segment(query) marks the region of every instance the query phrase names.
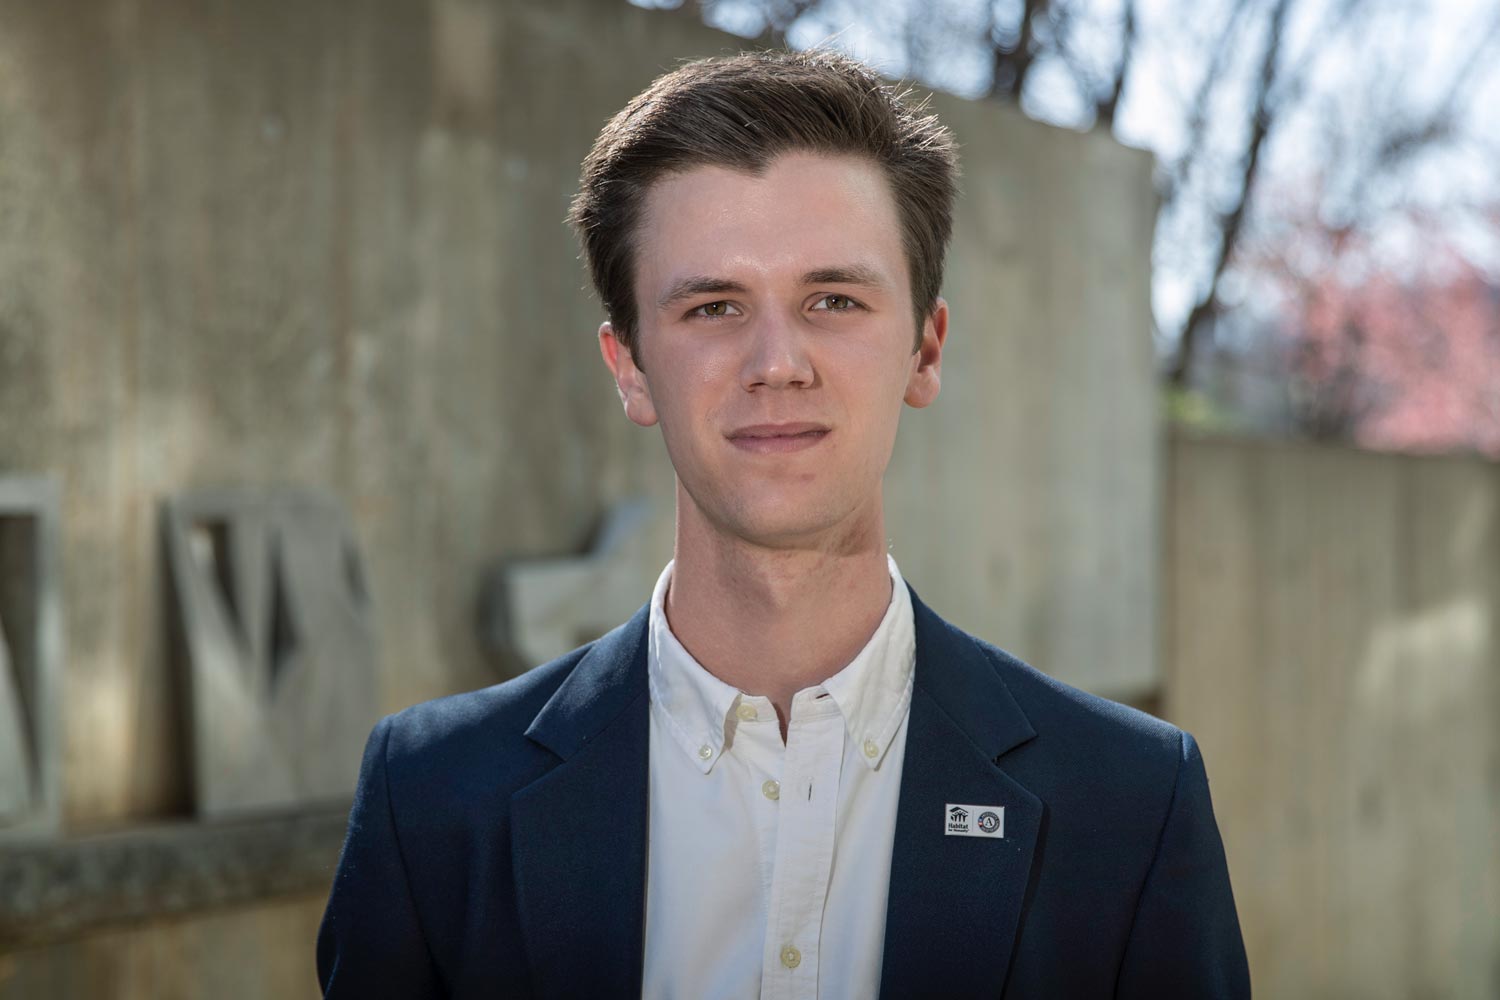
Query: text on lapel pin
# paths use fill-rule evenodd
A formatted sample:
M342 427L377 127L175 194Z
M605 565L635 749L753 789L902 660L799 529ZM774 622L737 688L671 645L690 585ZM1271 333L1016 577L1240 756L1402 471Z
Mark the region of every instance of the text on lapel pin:
M950 804L945 805L944 822L944 834L951 836L963 836L1002 839L1004 835L1004 807L996 805Z

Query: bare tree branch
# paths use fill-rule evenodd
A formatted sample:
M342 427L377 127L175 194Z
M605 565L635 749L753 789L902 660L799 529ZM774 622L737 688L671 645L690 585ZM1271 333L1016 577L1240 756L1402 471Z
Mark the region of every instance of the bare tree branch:
M1007 50L998 44L994 45L992 63L992 76L988 96L995 97L1007 97L1018 101L1028 74L1036 56L1035 27L1038 17L1047 11L1051 0L1024 0L1018 43L1013 50ZM992 20L991 33L992 38L997 37L1003 26Z
M1389 188L1375 181L1392 178L1418 154L1460 136L1458 129L1463 99L1471 90L1475 75L1493 64L1484 57L1500 39L1500 14L1496 15L1457 69L1437 101L1421 110L1409 110L1383 118L1375 107L1360 120L1386 123L1385 130L1361 156L1352 151L1335 151L1329 158L1336 162L1351 162L1354 168L1341 188L1342 199L1324 208L1336 239L1346 241L1351 234L1372 230L1394 210L1410 217L1423 218L1427 213L1419 208L1377 205L1378 193ZM1409 90L1404 80L1394 79L1389 89L1394 94ZM1329 256L1339 258L1343 242L1335 242ZM1336 131L1333 122L1321 131L1332 136ZM1469 213L1479 211L1476 205L1467 206Z
M1454 121L1461 99L1471 89L1476 73L1494 66L1489 51L1500 39L1500 12L1496 13L1484 33L1470 50L1466 59L1454 73L1442 96L1424 113L1412 115L1403 125L1390 131L1378 145L1375 158L1376 165L1387 166L1400 162L1413 153L1454 135Z
M1243 226L1245 215L1258 178L1261 153L1272 122L1268 101L1277 78L1278 62L1290 0L1278 0L1271 13L1259 76L1250 134L1243 159L1239 196L1233 208L1222 217L1214 266L1208 286L1195 304L1182 331L1176 356L1167 374L1168 383L1177 388L1185 387L1195 345L1218 308L1218 296L1222 278Z
M1214 46L1212 55L1192 102L1187 129L1187 138L1182 151L1167 172L1162 198L1164 202L1171 201L1176 195L1193 163L1198 162L1205 144L1210 100L1215 89L1222 81L1232 50L1231 44L1240 28L1240 22L1251 6L1251 0L1236 0Z
M1054 1L1048 9L1045 20L1047 25L1047 39L1037 47L1058 58L1068 70L1082 100L1096 116L1100 97L1105 85L1099 74L1068 41L1075 14L1075 3Z
M1136 45L1137 21L1137 0L1125 0L1120 54L1113 80L1105 97L1097 103L1096 121L1108 128L1112 128L1126 83L1129 70L1132 64Z
M767 7L767 20L771 31L780 41L784 42L787 30L803 15L819 5L819 0L773 0Z
M1308 45L1293 64L1282 72L1267 105L1279 112L1300 100L1311 74L1311 69L1315 61L1328 47L1329 40L1335 37L1352 22L1356 14L1362 13L1368 6L1368 0L1342 0L1342 2L1325 10L1321 23L1310 35L1317 43Z

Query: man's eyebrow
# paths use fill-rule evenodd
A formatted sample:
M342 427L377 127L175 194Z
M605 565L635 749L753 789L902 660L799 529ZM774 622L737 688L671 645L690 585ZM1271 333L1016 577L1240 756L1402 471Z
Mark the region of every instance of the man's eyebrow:
M673 284L658 301L658 308L665 308L679 301L707 293L732 293L743 294L748 291L745 285L727 279L701 275L692 275Z
M843 284L879 288L886 284L880 272L873 268L858 263L815 269L803 275L802 284L807 285L830 284Z

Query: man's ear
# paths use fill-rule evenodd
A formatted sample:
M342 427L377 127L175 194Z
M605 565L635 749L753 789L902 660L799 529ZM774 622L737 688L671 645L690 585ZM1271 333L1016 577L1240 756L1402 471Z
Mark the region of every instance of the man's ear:
M949 313L946 301L940 296L924 321L920 342L913 356L914 366L907 383L904 399L907 404L915 408L927 407L936 399L940 388L941 356L947 333Z
M647 427L656 424L658 419L644 371L637 366L630 350L618 337L611 323L607 321L599 327L598 336L600 349L604 362L613 375L622 404L628 418L640 426Z

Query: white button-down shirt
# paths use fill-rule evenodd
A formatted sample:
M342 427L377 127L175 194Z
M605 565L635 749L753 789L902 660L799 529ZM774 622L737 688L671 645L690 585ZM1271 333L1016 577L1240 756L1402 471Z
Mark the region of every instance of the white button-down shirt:
M911 600L894 561L887 556L893 591L886 614L865 647L838 674L793 696L784 746L772 702L723 683L696 662L671 632L663 606L673 564L661 573L650 606L648 670L650 688L649 839L643 995L650 1000L719 1000L723 998L866 998L878 995L893 837L912 689L915 641Z

